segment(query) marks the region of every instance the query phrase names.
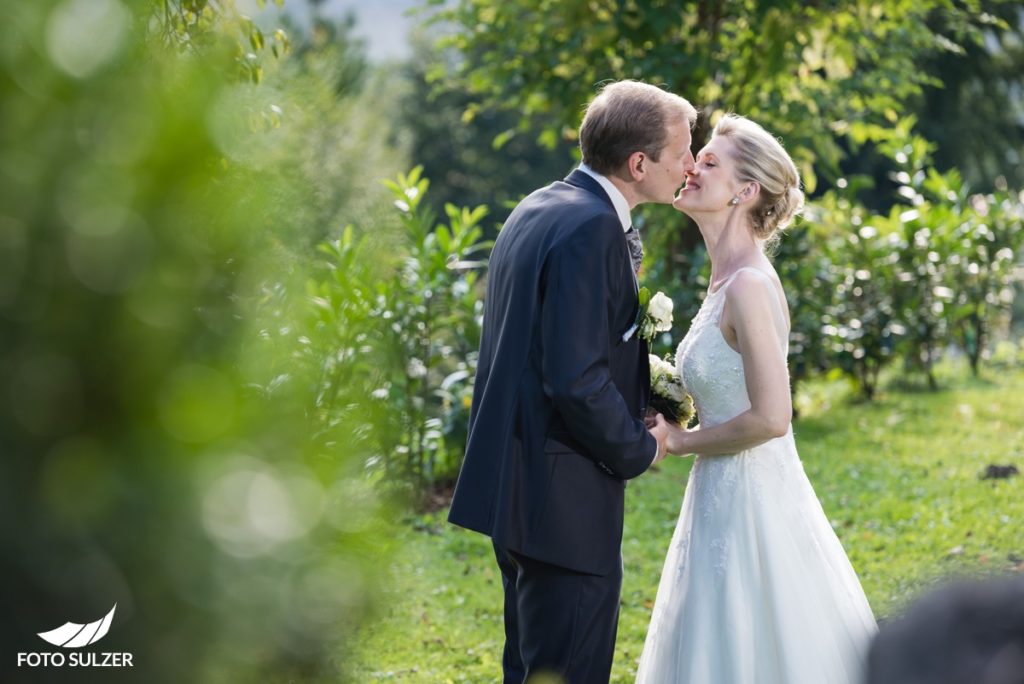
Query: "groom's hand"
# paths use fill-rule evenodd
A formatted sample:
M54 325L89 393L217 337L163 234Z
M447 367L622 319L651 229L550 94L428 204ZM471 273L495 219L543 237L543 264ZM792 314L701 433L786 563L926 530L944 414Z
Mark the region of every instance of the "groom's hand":
M658 447L657 453L651 465L656 464L665 458L667 454L667 442L670 428L662 414L658 413L652 418L648 417L645 422L650 433L655 437Z

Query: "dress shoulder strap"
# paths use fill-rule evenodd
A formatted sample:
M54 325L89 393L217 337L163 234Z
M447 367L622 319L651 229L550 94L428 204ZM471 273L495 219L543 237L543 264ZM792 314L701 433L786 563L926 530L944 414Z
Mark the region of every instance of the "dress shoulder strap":
M753 271L768 279L768 276L760 270L754 267L747 266L745 267L741 267L728 277L717 289L709 294L718 294L725 291L727 288L739 274L744 271Z
M738 269L716 290L715 294L723 293L741 271L754 271L764 281L769 289L773 304L772 308L775 325L781 347L784 351L788 350L789 325L787 321L787 317L779 298L774 281L767 273L755 267L746 266Z

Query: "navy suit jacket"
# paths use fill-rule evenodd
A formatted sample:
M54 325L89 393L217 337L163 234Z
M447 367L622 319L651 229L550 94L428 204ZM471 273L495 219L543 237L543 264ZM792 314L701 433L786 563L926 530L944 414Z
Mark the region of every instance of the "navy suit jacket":
M491 536L496 543L527 556L576 571L601 575L614 571L620 563L625 481L646 471L657 452L657 443L643 426L650 381L646 343L634 335L626 342L621 337L634 323L638 309L636 285L622 225L607 194L593 178L578 169L564 179L532 193L516 207L501 230L491 253L481 341L465 458L453 499L448 521Z

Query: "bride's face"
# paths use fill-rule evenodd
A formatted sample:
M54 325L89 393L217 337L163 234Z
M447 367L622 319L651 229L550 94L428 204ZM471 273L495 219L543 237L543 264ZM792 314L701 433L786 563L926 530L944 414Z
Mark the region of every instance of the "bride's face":
M727 136L716 136L697 154L695 166L687 174L686 185L678 193L673 203L674 207L689 215L696 213L711 213L728 209L731 201L740 187L735 177L732 155L735 151L733 141Z

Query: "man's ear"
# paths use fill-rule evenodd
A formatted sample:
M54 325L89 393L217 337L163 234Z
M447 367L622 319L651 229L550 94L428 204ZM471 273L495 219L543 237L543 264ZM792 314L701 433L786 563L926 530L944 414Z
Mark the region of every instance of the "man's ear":
M641 181L645 177L649 163L649 159L643 151L638 151L631 154L627 161L627 170L629 178L634 181Z

